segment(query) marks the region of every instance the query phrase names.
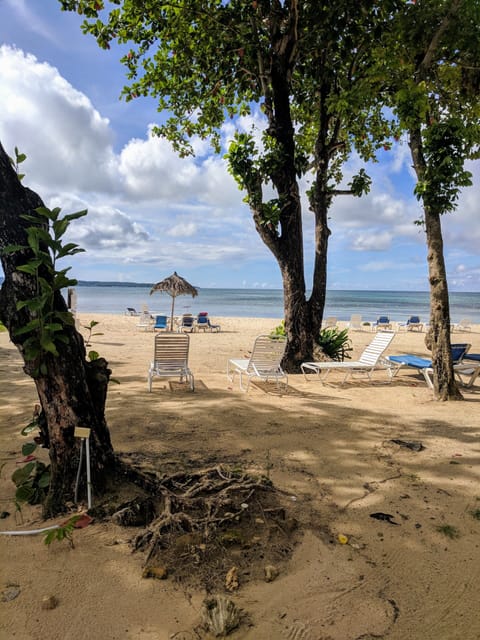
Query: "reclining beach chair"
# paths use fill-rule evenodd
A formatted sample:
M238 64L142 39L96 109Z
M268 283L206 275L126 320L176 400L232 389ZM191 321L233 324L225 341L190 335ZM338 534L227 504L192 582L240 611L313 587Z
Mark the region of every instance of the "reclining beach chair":
M165 332L168 328L167 317L166 315L157 315L155 319L155 324L154 322L153 329L154 331L159 330L165 330Z
M180 322L178 326L178 331L181 332L189 331L190 333L194 331L195 327L195 322L196 318L191 314L183 314L181 318Z
M137 316L139 315L139 311L138 313L135 308L127 307L126 314L127 315L133 316Z
M189 382L191 390L194 391L194 377L188 366L189 340L189 336L185 334L165 333L163 334L156 334L154 342L154 356L148 372L148 386L150 393L152 389L153 376L168 378L175 377L180 377L180 383L184 379Z
M235 374L239 373L239 383L242 391L248 392L251 380L255 377L265 381L271 380L275 380L278 386L280 380L284 379L285 389L286 392L288 388L288 377L281 367L281 362L285 352L286 344L286 338L282 336L274 337L267 335L260 335L255 340L252 352L249 359L230 359L227 364L227 376L229 380L234 381ZM243 376L246 376L248 380L246 388L244 388L243 381Z
M320 377L321 372L325 371L322 381L325 381L331 370L340 370L345 371L345 375L342 384L344 384L348 377L357 375L362 376L366 376L370 381L372 372L376 369L389 369L388 364L382 359L382 355L389 345L395 336L394 332L383 331L375 336L371 342L365 349L357 361L339 362L335 361L325 362L305 362L301 364L301 369L306 380L308 379L306 374L308 370L315 373Z
M337 326L337 318L331 316L326 318L322 324L322 329L331 328L333 328Z
M463 332L470 331L472 330L471 323L472 325L470 318L464 318L457 323L451 323L450 328L451 331L456 331Z
M466 387L471 387L480 373L480 364L474 357L472 362L466 360L466 355L471 345L465 343L461 344L451 344L454 374L459 382ZM408 354L396 356L388 356L387 359L394 365L391 371L391 376L394 377L402 367L407 367L415 369L422 374L429 388L433 390L433 369L431 360Z
M361 331L365 328L362 324L362 316L358 314L352 314L348 326L348 328L356 331Z
M372 326L375 331L383 330L383 331L392 329L392 325L390 320L388 316L379 316L377 320Z
M399 323L398 327L404 329L407 331L416 331L423 332L423 324L421 321L419 316L413 315L407 319L406 323Z
M150 330L153 328L154 320L150 313L146 312L142 312L142 313L139 317L139 321L137 325L138 328L143 328L145 331Z
M208 312L200 312L196 319L195 331L201 331L199 330L214 332L219 332L221 328L220 325L212 324L208 316Z

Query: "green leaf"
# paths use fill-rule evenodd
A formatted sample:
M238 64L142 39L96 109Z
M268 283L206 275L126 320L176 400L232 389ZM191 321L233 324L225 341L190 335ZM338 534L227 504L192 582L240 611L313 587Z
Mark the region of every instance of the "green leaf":
M88 352L88 357L90 361L94 361L98 359L99 357L99 353L93 350L92 350Z
M45 489L49 487L51 478L51 475L49 471L45 471L41 476L38 482L38 486L43 489Z
M33 431L38 429L39 428L38 421L39 420L35 419L31 422L20 431L21 435L27 435Z
M15 498L19 503L24 502L30 502L35 494L35 489L31 486L27 485L23 485L18 487L15 493Z
M23 467L16 469L13 473L11 477L12 481L18 486L25 483L29 477L35 466L35 462L29 462Z
M37 444L33 442L28 442L30 443L25 443L22 447L22 455L27 456L34 452L37 448ZM38 428L37 424L34 425ZM22 435L24 431L25 430L22 430Z
M33 331L39 328L40 324L40 321L37 317L29 322L24 326L19 328L14 331L14 335L22 335L29 332Z
M48 352L52 353L54 356L58 356L58 352L54 343L49 336L42 336L40 339L40 343L43 349Z
M39 266L42 264L41 261L31 261L33 262L27 264L18 266L17 270L31 275L35 275Z

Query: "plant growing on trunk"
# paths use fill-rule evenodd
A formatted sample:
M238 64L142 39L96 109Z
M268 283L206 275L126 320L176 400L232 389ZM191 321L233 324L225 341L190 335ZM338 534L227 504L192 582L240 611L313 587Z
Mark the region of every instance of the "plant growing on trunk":
M38 420L43 445L49 449L50 465L50 486L44 505L44 515L50 516L64 510L66 501L73 497L80 445L74 438L75 427L82 426L91 428L90 442L92 478L97 491L102 491L109 473L114 467L114 456L105 419L105 398L111 371L103 357L87 362L83 338L76 330L61 292L63 287L75 282L66 276L68 269L58 270L56 262L59 258L76 253L80 248L70 243L62 244L62 238L70 222L84 214L80 212L60 218L60 209L48 210L37 194L22 185L4 150L0 144L0 252L5 279L0 289L0 319L7 328L12 342L16 345L24 360L24 371L34 379L41 407Z

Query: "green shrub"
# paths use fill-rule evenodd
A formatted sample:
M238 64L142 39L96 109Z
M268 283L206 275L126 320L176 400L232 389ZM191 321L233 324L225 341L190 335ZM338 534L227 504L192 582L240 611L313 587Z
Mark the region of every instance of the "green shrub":
M350 358L349 351L352 351L351 343L348 334L348 329L339 330L338 328L334 327L332 328L326 328L320 331L317 343L325 354L327 356L333 360L338 361L342 361Z
M349 351L352 351L351 343L348 334L348 328L341 331L334 327L321 330L316 342L326 356L336 361L342 361L350 358ZM281 323L270 333L271 337L285 336L285 323L283 319Z

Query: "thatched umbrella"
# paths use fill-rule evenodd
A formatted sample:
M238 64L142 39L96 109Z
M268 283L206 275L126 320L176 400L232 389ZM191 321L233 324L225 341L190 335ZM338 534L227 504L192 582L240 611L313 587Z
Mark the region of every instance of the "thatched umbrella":
M164 292L172 297L170 330L173 331L173 322L175 298L180 295L190 295L194 297L198 295L198 290L175 272L171 276L164 279L153 286L150 292L150 295L157 291Z

